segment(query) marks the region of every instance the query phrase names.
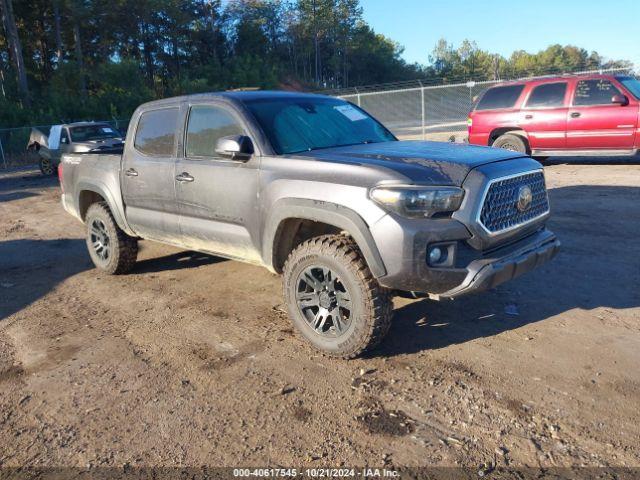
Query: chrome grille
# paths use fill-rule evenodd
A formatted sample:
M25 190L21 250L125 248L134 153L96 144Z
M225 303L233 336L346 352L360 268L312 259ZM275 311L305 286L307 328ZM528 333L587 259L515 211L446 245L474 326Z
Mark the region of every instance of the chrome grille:
M493 181L490 185L485 196L484 202L479 219L480 223L491 233L497 233L517 227L545 214L549 211L549 206L544 176L540 170L530 173L506 178ZM532 197L530 207L525 211L520 211L517 206L520 189L526 185L531 189Z

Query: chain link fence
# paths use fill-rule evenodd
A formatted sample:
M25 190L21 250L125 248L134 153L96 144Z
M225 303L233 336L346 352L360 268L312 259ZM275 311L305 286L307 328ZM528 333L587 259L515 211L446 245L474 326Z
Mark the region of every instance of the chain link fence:
M474 99L489 87L507 81L503 79L498 81L470 81L463 83L440 85L423 85L420 81L366 87L352 88L345 91L333 91L329 93L356 104L378 119L400 139L411 140L421 139L425 140L465 142L467 138L467 117L473 106ZM628 69L607 69L575 72L571 74L595 74L599 73L618 74L630 73ZM524 80L538 77L525 77L511 80Z
M397 136L402 139L416 139L464 142L467 137L467 115L471 110L475 98L486 89L507 80L503 79L499 81L470 81L463 83L440 85L425 85L420 81L414 81L322 92L342 98L358 105L382 122ZM16 165L25 165L37 163L38 159L36 153L26 151L32 127L0 129L0 166L6 168ZM573 72L571 74L587 74L598 73L621 74L629 73L630 69L608 69ZM124 134L128 125L128 120L110 120L101 123L107 123ZM47 135L51 125L35 127ZM538 77L525 77L511 80L524 80Z
M36 128L48 136L50 130L53 125L38 125L40 126L0 129L0 168L8 169L10 167L38 164L39 159L36 152L27 150L29 139L33 128ZM123 120L114 119L110 120L95 122L107 124L119 131L124 135L127 131L129 119Z

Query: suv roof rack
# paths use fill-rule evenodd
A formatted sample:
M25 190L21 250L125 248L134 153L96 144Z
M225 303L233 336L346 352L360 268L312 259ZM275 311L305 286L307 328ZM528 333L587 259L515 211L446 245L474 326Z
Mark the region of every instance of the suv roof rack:
M501 83L522 83L534 80L540 80L558 78L563 78L582 77L604 75L608 75L612 76L617 74L616 73L599 70L601 71L585 72L576 72L560 73L541 75L532 76L528 77L524 77L516 79L502 81Z

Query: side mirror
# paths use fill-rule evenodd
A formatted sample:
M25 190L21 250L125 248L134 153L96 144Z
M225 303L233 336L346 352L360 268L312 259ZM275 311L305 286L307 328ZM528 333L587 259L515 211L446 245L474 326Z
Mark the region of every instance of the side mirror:
M60 143L64 144L68 144L68 139L66 137L63 137L60 139Z
M621 106L625 106L629 104L629 102L628 98L624 95L617 94L612 96L611 103L613 104L617 104Z
M232 160L245 161L249 160L254 152L252 141L248 136L240 135L234 135L230 136L222 137L217 140L215 150L218 155Z

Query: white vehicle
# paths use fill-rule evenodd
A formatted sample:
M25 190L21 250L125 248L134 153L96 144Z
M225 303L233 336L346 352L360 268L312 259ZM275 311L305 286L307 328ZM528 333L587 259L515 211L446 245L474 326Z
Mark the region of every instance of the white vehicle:
M122 134L107 123L91 122L81 122L61 125L55 125L51 127L48 135L37 128L33 128L27 146L28 151L36 152L39 157L39 166L43 175L55 175L62 155L66 153L121 153L124 145Z

